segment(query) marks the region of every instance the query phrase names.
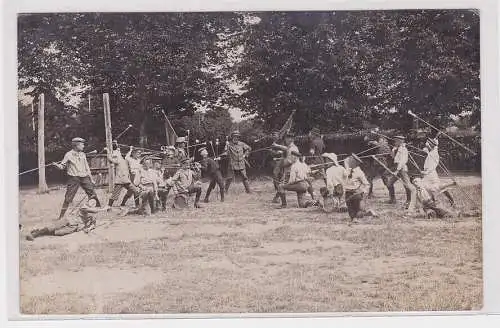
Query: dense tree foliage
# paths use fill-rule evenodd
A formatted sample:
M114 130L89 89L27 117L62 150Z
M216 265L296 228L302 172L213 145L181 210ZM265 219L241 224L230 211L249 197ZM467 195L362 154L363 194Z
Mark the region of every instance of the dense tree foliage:
M292 111L296 109L294 130L298 133L306 133L315 125L324 133L358 131L376 126L405 131L413 125L408 109L442 128L453 123L461 128L480 128L479 17L476 12L464 10L423 10L415 11L268 12L244 13L98 13L21 15L18 20L18 64L19 88L34 96L36 115L38 94L44 92L46 101L46 144L48 153L66 149L75 135L86 136L91 146L102 147L104 136L102 93L110 93L114 136L131 124L135 125L120 139L124 143L154 147L165 141L164 114L168 115L178 134L183 135L189 130L193 139L207 140L222 139L233 128L240 128L246 142L262 139L270 131L280 129ZM32 127L31 105L19 103L19 128L21 153L36 151L36 134ZM232 122L228 110L233 106L254 117L237 124ZM92 105L88 111L88 96Z
M193 115L197 103L215 103L221 95L228 91L226 85L208 71L211 59L217 57L217 33L231 28L232 21L237 23L239 15L231 14L176 13L172 14L80 14L33 15L23 16L19 18L19 65L20 87L35 87L31 93L35 95L42 92L56 96L78 86L85 86L80 93L85 96L86 92L101 96L104 92L110 93L112 116L121 118L113 121L113 125L120 131L130 123L136 123L140 131L141 143L145 145L150 131L163 120L162 111L171 114ZM102 129L102 119L89 126L89 134ZM102 97L95 100L102 109Z
M281 13L271 12L258 14L262 22L247 29L247 33L234 40L245 44L244 58L235 70L239 79L246 82L246 92L235 98L235 102L242 108L258 115L265 120L268 128L275 128L293 109L297 109L298 129L306 133L314 124L326 131L355 130L366 126L368 122L390 127L398 124L401 129L409 128L413 122L406 112L411 110L439 125L447 125L450 121L450 114L472 113L471 124L479 124L480 105L479 60L479 17L471 11L400 11Z

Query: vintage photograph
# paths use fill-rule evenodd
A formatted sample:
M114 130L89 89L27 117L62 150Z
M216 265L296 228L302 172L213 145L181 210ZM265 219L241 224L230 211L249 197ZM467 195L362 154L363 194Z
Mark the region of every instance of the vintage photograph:
M438 10L94 13L24 13L17 16L19 191L19 267L20 313L24 315L310 313L481 310L483 303L480 44L480 17L478 9Z

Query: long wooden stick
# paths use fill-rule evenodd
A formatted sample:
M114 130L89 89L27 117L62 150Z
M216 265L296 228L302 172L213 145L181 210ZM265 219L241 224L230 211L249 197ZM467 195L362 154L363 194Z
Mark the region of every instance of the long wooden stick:
M38 189L38 193L48 193L48 187L46 182L45 167L46 166L45 161L44 133L44 95L43 93L39 95L38 123L38 172L39 180Z
M458 145L469 152L474 155L476 155L478 154L466 146L462 143L450 136L444 132L433 125L424 120L411 111L408 111L408 114L416 119L421 121L441 134L442 134L452 141L456 144Z
M383 163L378 159L377 159L375 155L370 156L380 165L392 175L398 179L399 179L399 176L397 175L392 171Z

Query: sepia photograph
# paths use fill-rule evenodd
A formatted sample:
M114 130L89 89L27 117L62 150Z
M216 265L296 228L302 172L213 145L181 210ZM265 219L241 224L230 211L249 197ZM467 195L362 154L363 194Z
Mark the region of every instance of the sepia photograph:
M483 232L481 138L480 12L476 9L397 10L152 12L106 12L22 13L17 16L18 183L19 211L19 313L25 315L344 313L438 311L480 311L483 306Z

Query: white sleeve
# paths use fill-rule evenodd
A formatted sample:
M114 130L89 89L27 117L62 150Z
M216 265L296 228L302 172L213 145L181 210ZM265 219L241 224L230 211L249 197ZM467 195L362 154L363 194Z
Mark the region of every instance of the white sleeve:
M404 165L406 165L408 161L408 150L405 148L400 148L399 152L397 153L399 154L397 170L398 171L402 169Z
M326 173L326 181L327 185L326 186L329 191L332 191L334 188L332 180L333 180L332 175L332 170L327 170Z
M291 168L290 175L288 182L289 184L295 182L297 174L297 170L296 166L292 166Z

